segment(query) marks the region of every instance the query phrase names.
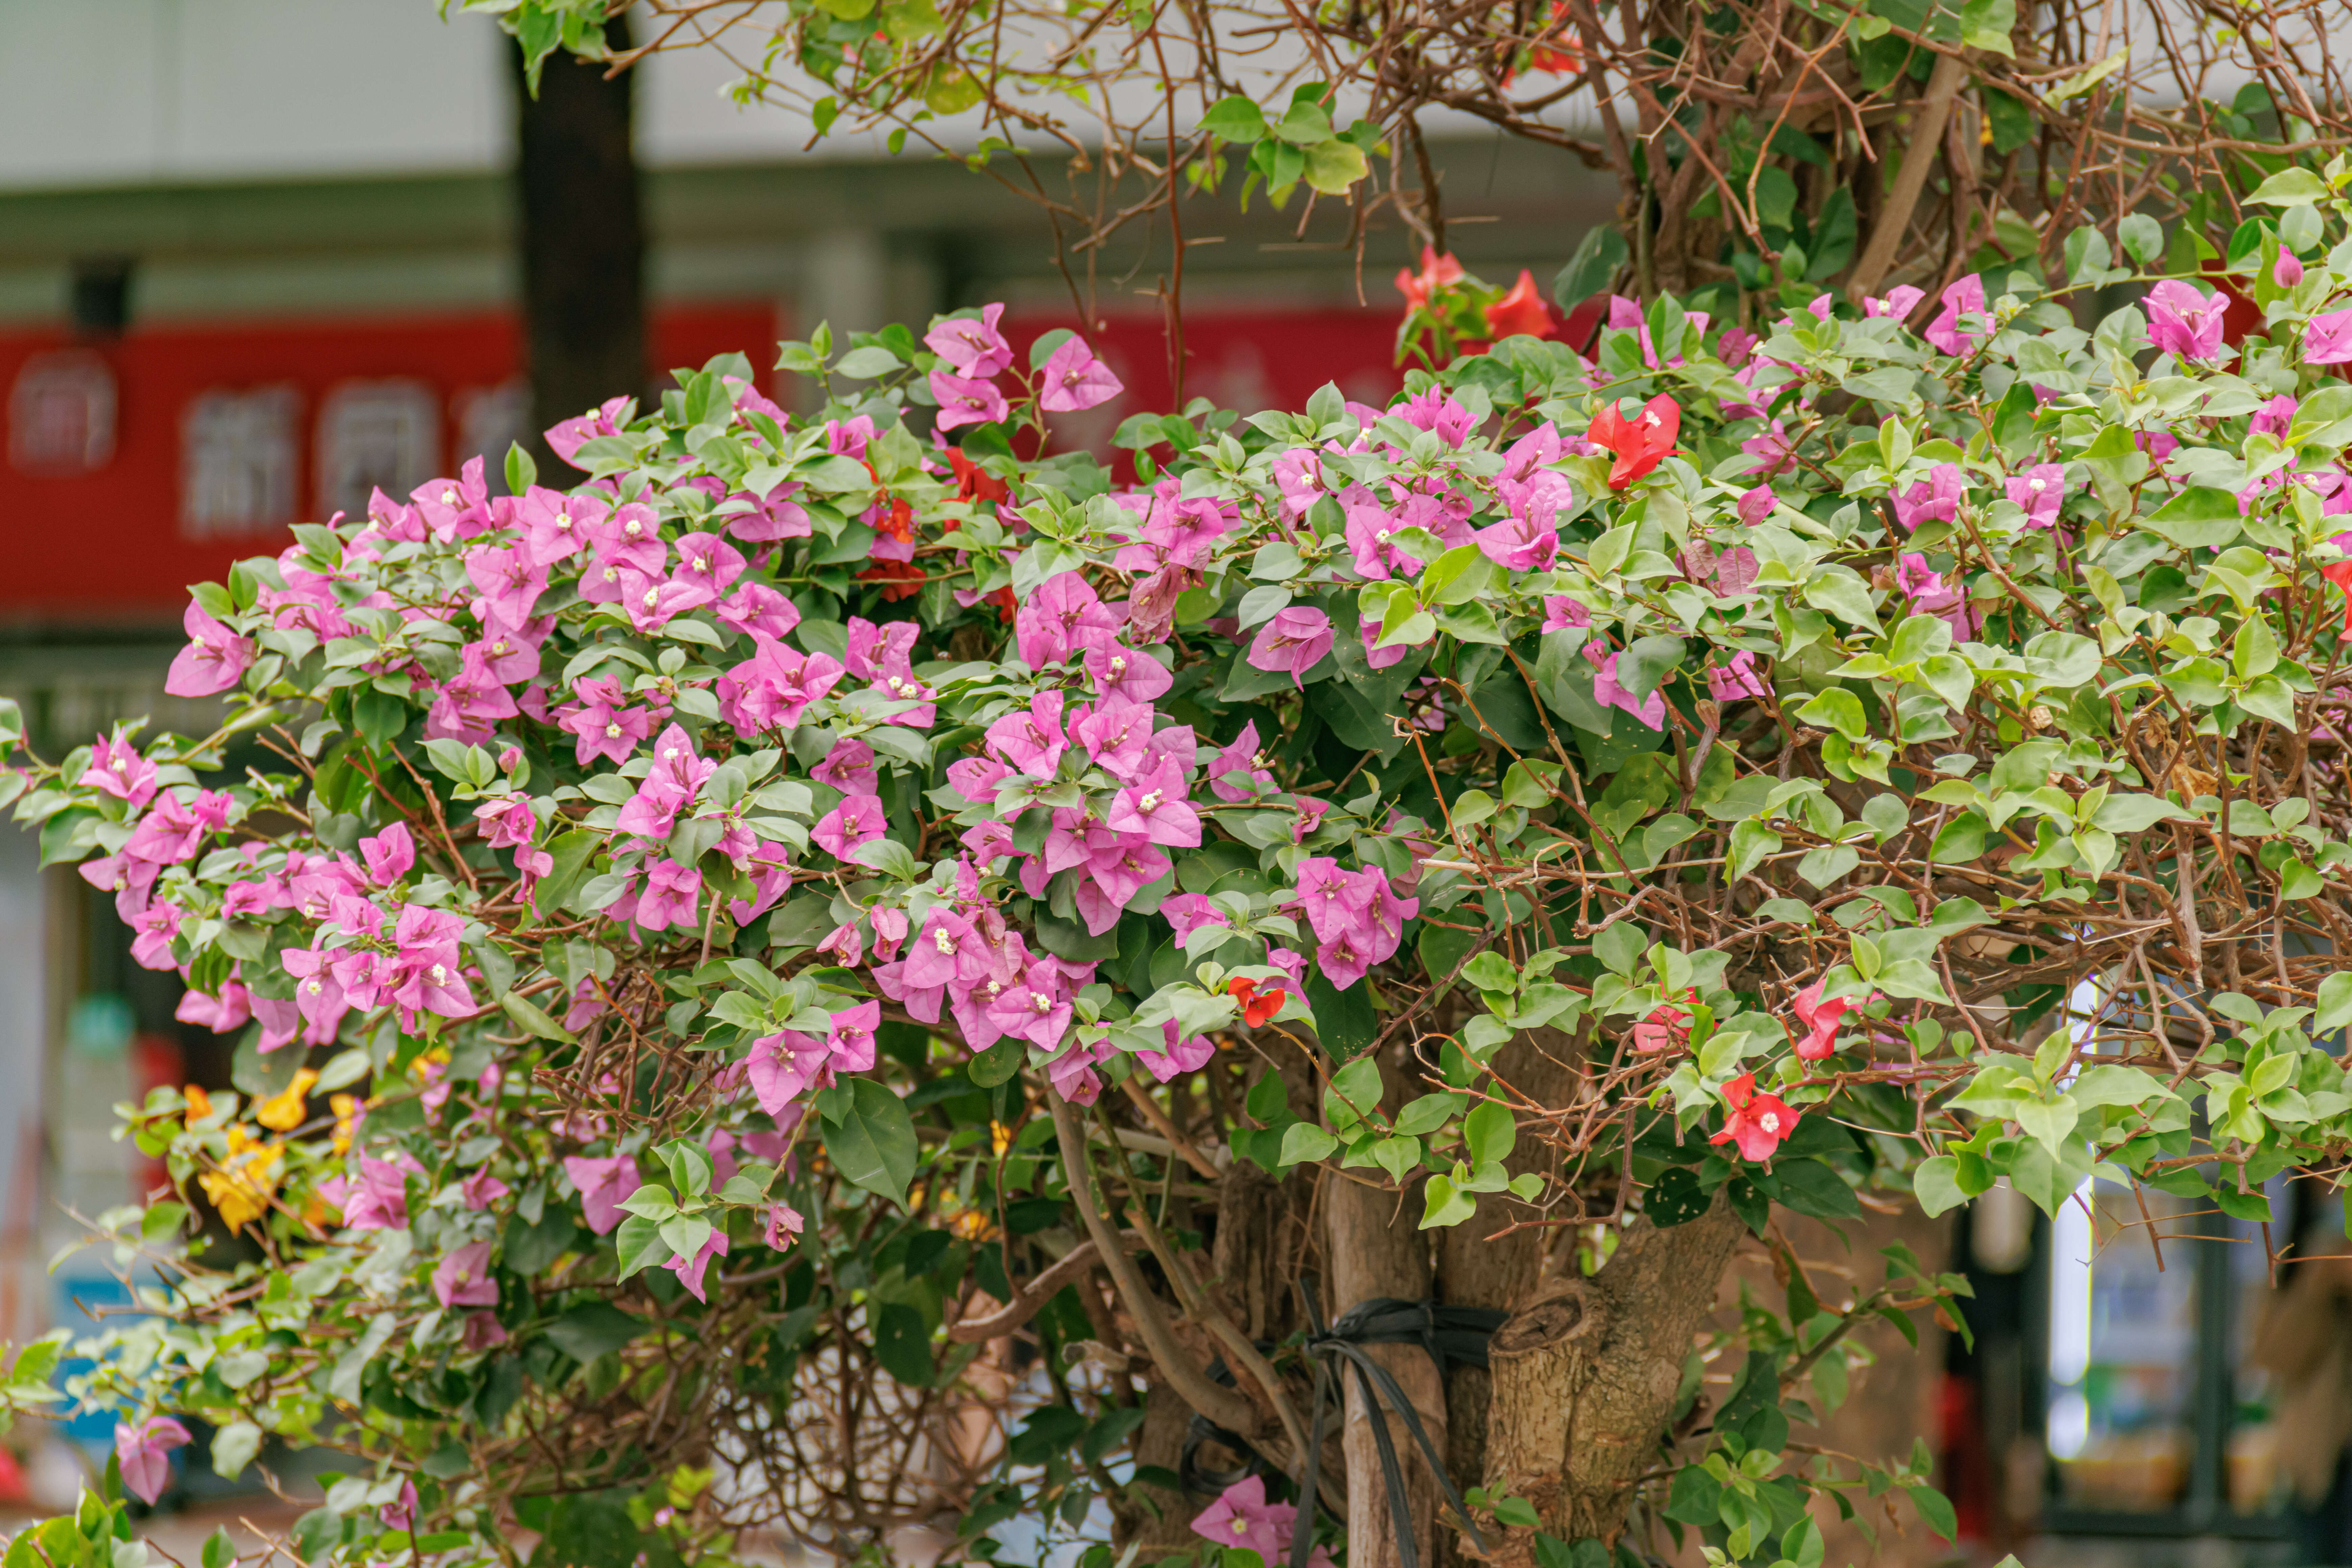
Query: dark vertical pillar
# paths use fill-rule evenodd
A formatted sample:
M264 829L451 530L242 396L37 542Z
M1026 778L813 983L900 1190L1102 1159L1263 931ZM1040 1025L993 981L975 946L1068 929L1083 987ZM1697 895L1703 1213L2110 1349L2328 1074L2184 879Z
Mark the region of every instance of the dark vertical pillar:
M576 61L560 50L546 58L535 97L524 83L520 51L512 51L520 103L516 184L525 355L531 391L531 450L544 478L564 473L545 449L541 431L614 396L643 394L646 382L644 234L639 177L633 149L633 71L607 79L604 65ZM625 16L607 25L614 49L627 47Z

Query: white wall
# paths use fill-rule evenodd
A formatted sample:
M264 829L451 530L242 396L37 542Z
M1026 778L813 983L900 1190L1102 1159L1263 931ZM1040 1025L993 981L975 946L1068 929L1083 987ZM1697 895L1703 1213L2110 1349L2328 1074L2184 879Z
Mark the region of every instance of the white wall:
M485 16L437 16L435 0L0 0L0 190L380 174L503 170L509 163L512 110L503 40ZM738 109L725 89L741 72L717 48L698 47L656 55L639 68L640 156L655 166L804 158L810 123L798 112L760 102ZM819 148L824 158L874 157L885 151L881 136L838 132ZM1447 110L1423 116L1432 133L1487 133L1482 123ZM933 127L954 142L971 144L980 129L969 114ZM1249 68L1284 69L1296 60L1279 47ZM1084 135L1085 113L1074 110L1071 124Z
M501 41L488 18L456 15L443 22L431 0L0 0L0 189L503 168L509 158L511 108ZM640 80L641 148L654 164L794 156L805 133L793 117L763 105L738 110L722 94L734 68L709 50L655 58Z

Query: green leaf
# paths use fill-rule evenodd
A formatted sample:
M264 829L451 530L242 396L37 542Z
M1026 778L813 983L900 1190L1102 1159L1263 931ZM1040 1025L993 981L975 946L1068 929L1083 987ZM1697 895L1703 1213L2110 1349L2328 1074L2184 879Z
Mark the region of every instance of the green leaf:
M1906 1488L1921 1518L1930 1529L1948 1542L1957 1539L1957 1521L1954 1508L1942 1493L1931 1486L1920 1484Z
M569 1043L572 1037L553 1018L528 999L516 993L507 992L498 999L503 1011L529 1034L551 1041Z
M1339 1141L1332 1132L1312 1122L1298 1120L1284 1130L1278 1163L1285 1169L1299 1164L1320 1162L1330 1157L1339 1148Z
M1507 1107L1496 1101L1485 1101L1471 1110L1464 1121L1465 1146L1472 1162L1481 1163L1506 1159L1517 1143L1515 1120Z
M858 1077L846 1083L853 1101L838 1123L827 1121L822 1129L825 1148L836 1169L851 1183L902 1204L918 1164L919 1152L911 1119L902 1100L885 1085L870 1078Z
M1856 626L1874 631L1877 623L1865 584L1850 568L1818 569L1807 580L1802 593L1806 602Z
M1937 1216L1971 1199L1982 1190L1968 1184L1960 1158L1949 1155L1939 1155L1922 1162L1914 1173L1913 1185L1923 1212L1930 1217Z
M2190 486L2145 519L2146 525L2174 544L2187 548L2218 547L2234 538L2240 531L2242 512L2235 496L2227 490L2203 486Z
M1606 289L1614 275L1631 255L1623 236L1615 227L1604 225L1591 228L1556 275L1552 287L1553 300L1563 312L1570 311L1585 300Z
M2291 166L2272 175L2244 199L2248 204L2278 206L2298 206L2314 205L2327 195L2327 186L2316 174L2304 167Z
M1449 1226L1471 1218L1475 1211L1475 1197L1458 1189L1451 1177L1443 1173L1431 1175L1425 1185L1425 1212L1418 1228L1423 1229Z
M1806 722L1832 729L1853 740L1864 740L1869 736L1868 721L1860 702L1853 692L1842 687L1830 687L1794 710L1794 716Z
M631 1342L650 1326L646 1321L624 1311L607 1302L596 1301L571 1308L553 1319L545 1329L547 1338L576 1361L585 1363Z
M2338 971L2323 980L2317 991L2317 1011L2310 1025L2315 1033L2326 1033L2341 1029L2352 1024L2352 971Z
M214 1438L211 1452L211 1464L215 1474L225 1480L235 1481L257 1453L264 1436L262 1429L252 1421L239 1419L220 1427Z
M1356 143L1335 137L1307 148L1303 179L1312 189L1326 195L1343 195L1369 174L1369 163L1364 151Z
M1686 647L1681 638L1668 636L1648 636L1636 639L1619 658L1615 679L1637 701L1644 701L1682 663Z
M1795 1212L1822 1219L1857 1219L1863 1212L1853 1189L1834 1169L1819 1158L1803 1158L1778 1163L1774 1173L1778 1179L1780 1202Z
M1230 142L1245 144L1256 142L1267 135L1268 128L1258 105L1245 96L1235 94L1222 100L1211 107L1199 122L1200 131Z

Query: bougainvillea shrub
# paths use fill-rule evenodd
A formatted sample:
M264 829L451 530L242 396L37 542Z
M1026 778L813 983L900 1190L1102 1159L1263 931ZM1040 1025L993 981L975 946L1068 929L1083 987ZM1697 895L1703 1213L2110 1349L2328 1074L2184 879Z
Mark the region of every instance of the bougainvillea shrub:
M1382 1560L1398 1546L1364 1429L1333 1430L1319 1503L1297 1494L1315 1397L1297 1274L1339 1314L1376 1264L1450 1302L1496 1307L1480 1461L1453 1479L1494 1554L1654 1551L1692 1534L1717 1562L1818 1561L1818 1518L1895 1490L1948 1534L1926 1450L1857 1464L1791 1439L1843 1399L1863 1319L1966 1313L1958 1282L1896 1247L1852 1289L1815 1284L1772 1225L1773 1206L1854 1226L1865 1197L1946 1210L2004 1178L2053 1212L2088 1181L2146 1184L2254 1215L2272 1174L2339 1170L2352 1095L2317 1037L2347 1025L2345 684L2352 338L2340 202L2316 176L2278 185L2231 271L2090 317L2092 294L2149 282L2094 236L2067 280L2018 268L1845 307L1800 293L1752 325L1620 300L1590 357L1525 333L1412 375L1394 405L1139 416L1104 457L1057 446L1054 420L1118 390L1078 337L1008 342L992 309L782 353L824 405L793 418L722 361L645 407L616 400L551 433L585 484L467 471L323 525L195 593L170 689L226 701L217 735L105 734L61 759L11 753L16 815L118 907L142 963L184 976L184 1017L238 1037L236 1090L157 1090L129 1122L175 1186L101 1222L150 1315L111 1327L71 1394L123 1414L109 1488L161 1496L203 1422L222 1475L287 1445L343 1451L297 1539L311 1555L501 1557L519 1530L715 1563L754 1524L877 1552L913 1525L960 1555L1028 1562L1058 1540ZM1407 329L1460 335L1509 300L1431 258ZM1782 1265L1786 1301L1709 1318L1727 1260L1753 1235ZM1246 1475L1179 1483L1181 1426L1196 1411L1244 1452ZM10 1401L35 1404L56 1346L27 1352ZM2122 254L2152 265L2161 236L2126 224ZM2228 336L2232 291L2265 325ZM1409 1528L1451 1534L1429 1492Z

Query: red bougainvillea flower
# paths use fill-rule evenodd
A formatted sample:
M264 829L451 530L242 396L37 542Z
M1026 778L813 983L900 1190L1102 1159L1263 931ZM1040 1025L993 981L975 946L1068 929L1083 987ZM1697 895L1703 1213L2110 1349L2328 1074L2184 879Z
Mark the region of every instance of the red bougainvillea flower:
M1653 1010L1633 1030L1632 1039L1635 1049L1646 1053L1687 1046L1692 1017L1685 1009L1673 1004L1666 1004Z
M2336 585L2345 596L2344 617L2344 636L2352 637L2352 531L2335 535L2329 542L2347 553L2345 558L2326 563L2319 568L2322 577Z
M1678 432L1681 411L1672 397L1663 393L1645 405L1640 416L1629 420L1622 415L1613 402L1603 407L1590 427L1587 439L1616 456L1608 480L1611 489L1619 491L1652 470L1672 451Z
M1728 1110L1724 1129L1708 1141L1713 1144L1735 1142L1743 1159L1762 1163L1794 1131L1801 1114L1773 1095L1757 1092L1752 1071L1725 1084L1722 1094Z
M1464 279L1465 272L1458 261L1449 256L1441 257L1430 246L1424 246L1421 268L1417 273L1411 268L1402 268L1396 276L1396 285L1406 300L1410 310L1425 308L1437 291Z
M1486 307L1486 316L1492 337L1498 340L1517 334L1548 339L1555 334L1549 310L1539 294L1530 270L1523 269L1514 288L1493 305Z
M1241 1006L1244 1024L1252 1029L1262 1026L1280 1010L1286 998L1286 989L1277 984L1262 993L1257 988L1259 983L1247 978L1237 977L1228 982L1227 992Z
M857 574L857 581L882 583L881 596L885 601L895 601L911 597L919 593L928 574L913 562L877 561L870 568Z
M1580 75L1586 68L1580 37L1573 25L1561 27L1532 50L1529 64L1530 70L1570 76ZM1564 19L1569 10L1568 0L1555 0L1550 12L1555 22Z
M948 447L945 455L957 486L954 499L960 501L1001 502L1009 498L1010 489L1006 481L995 477L966 457L960 448ZM951 519L947 525L953 528L957 524Z
M1804 1060L1820 1060L1833 1054L1839 1025L1843 1014L1855 1005L1855 999L1843 997L1823 1002L1820 998L1823 982L1818 980L1796 994L1791 1005L1799 1020L1809 1032L1795 1044L1796 1054Z

